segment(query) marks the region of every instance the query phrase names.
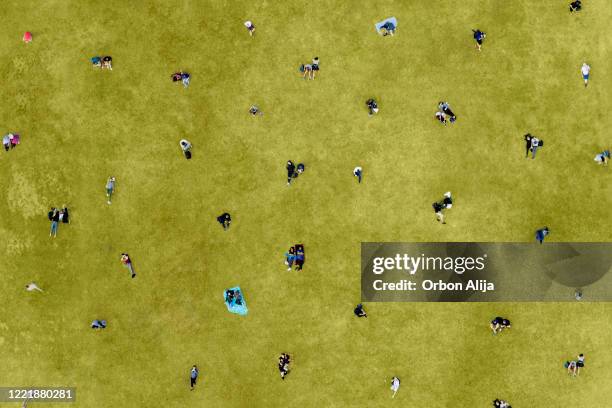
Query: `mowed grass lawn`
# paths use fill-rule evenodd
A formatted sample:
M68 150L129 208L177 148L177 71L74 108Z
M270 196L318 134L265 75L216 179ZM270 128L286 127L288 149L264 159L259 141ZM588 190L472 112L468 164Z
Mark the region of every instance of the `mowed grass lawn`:
M0 385L77 386L77 407L488 407L497 396L517 407L607 407L612 397L611 304L368 304L369 319L356 320L351 311L360 298L360 241L532 241L536 227L550 226L550 241L606 241L610 240L611 171L595 164L592 157L610 144L611 28L612 9L606 0L588 0L582 13L570 15L565 1L383 1L379 2L143 1L4 1L0 6L1 133L20 132L23 144L8 153L0 152ZM228 313L222 300L223 289L240 284L251 312L245 318ZM47 208L66 204L71 209L72 224L60 225L57 239L48 238ZM307 257L304 272L286 272L282 253L294 243L304 243ZM450 189L456 200L444 226L436 222L430 205ZM445 128L433 119L439 99L449 101L459 120ZM522 135L528 131L546 141L535 160L525 159ZM579 378L568 378L561 364L581 352L588 357ZM322 68L315 82L301 79L297 67L318 55ZM391 15L399 19L396 37L379 37L373 24ZM306 163L306 171L291 188L285 185L286 160ZM512 319L513 329L495 338L487 323L498 314ZM281 351L294 355L293 371L281 382L276 363ZM93 70L88 58L107 54L113 57L114 71ZM189 89L172 83L169 75L180 68L192 73ZM118 179L113 205L107 205L103 186L110 175ZM138 276L133 281L118 259L123 251L131 255ZM474 50L472 28L480 28L488 34L481 54ZM194 143L193 160L183 159L177 142L184 137ZM192 363L200 366L200 384L190 393L188 375ZM593 67L589 88L583 86L579 68L584 60ZM214 218L225 211L232 213L232 227L225 233ZM364 100L375 96L381 113L368 118ZM94 318L108 319L109 327L99 333L88 328ZM388 383L395 374L403 385L393 401ZM356 164L364 167L364 182L359 186L351 173ZM23 285L35 280L46 293L26 293ZM266 113L259 118L248 115L249 105L256 104ZM257 27L252 39L242 23L250 18ZM21 43L23 31L33 31L33 44Z

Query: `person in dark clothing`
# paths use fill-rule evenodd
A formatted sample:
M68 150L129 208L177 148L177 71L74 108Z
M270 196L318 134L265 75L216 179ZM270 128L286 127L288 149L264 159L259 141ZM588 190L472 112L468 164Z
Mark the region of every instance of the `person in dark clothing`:
M378 106L376 101L372 98L371 98L366 101L366 105L368 108L369 112L369 116L373 116L374 114L378 113Z
M295 247L295 251L296 259L295 258L296 271L301 271L305 262L305 253L304 246L301 244L297 244L293 247Z
M193 365L193 366L190 371L190 390L193 390L195 386L199 375L199 371L196 365Z
M107 324L106 320L101 320L95 319L97 320L93 320L91 326L92 329L102 329L106 328Z
M51 222L51 225L50 236L55 237L57 236L58 222L59 224L60 218L60 213L56 208L52 208L48 215L49 218Z
M112 57L110 56L104 56L102 59L102 68L106 68L107 69L112 70Z
M580 0L576 0L576 1L571 2L569 6L569 11L572 12L576 12L581 10L582 9L582 5Z
M531 150L532 138L534 137L529 133L528 133L524 135L524 139L526 143L525 149L526 153L526 156L524 157L528 158L529 154L529 153Z
M366 317L367 319L367 315L364 309L362 304L358 304L354 310L354 314L358 317Z
M229 213L226 212L217 217L217 221L221 224L224 229L225 230L229 229L231 222L231 217Z
M305 165L303 163L299 163L296 168L296 171L298 175L302 174L305 170Z
M541 244L542 244L546 236L549 235L550 231L548 227L546 225L545 227L536 231L536 240Z
M59 212L62 214L61 221L64 223L70 223L68 208L64 205L62 210Z
M393 36L396 28L392 21L387 21L381 28L381 32L383 36L385 36L389 35Z
M287 171L287 185L289 186L293 178L296 177L296 168L294 164L290 159L287 163L286 167Z
M471 30L473 31L473 37L476 42L476 47L478 51L481 51L481 49L483 42L486 37L486 33L482 32L479 28L475 30Z

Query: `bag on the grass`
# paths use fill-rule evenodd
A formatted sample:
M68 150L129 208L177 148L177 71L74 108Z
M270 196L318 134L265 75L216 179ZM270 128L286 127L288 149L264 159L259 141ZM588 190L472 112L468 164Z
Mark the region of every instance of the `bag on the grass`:
M543 140L540 139L538 143L538 147L542 147L543 145Z
M299 72L302 73L303 73L305 68L304 69L304 64L301 64L299 67Z

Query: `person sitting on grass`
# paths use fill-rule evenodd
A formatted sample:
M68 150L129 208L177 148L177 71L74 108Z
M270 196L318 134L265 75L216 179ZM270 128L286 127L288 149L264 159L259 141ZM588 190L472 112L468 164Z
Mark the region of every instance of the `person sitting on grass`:
M577 362L573 360L571 361L566 361L564 365L564 366L567 370L568 374L575 377L577 374Z
M92 57L91 60L93 67L97 67L100 68L102 67L102 58L98 56L94 56L96 57Z
M512 408L506 401L498 399L495 399L493 402L493 407L496 408Z
M546 225L545 227L536 231L536 239L541 245L547 236L550 234L550 231L548 227Z
M295 247L293 246L289 248L288 252L285 253L285 264L288 268L287 271L291 271L294 263L296 259L295 251Z
M185 139L181 139L179 143L180 146L186 159L191 159L192 155L191 151L192 147L191 143Z
M354 310L354 314L358 317L366 317L367 319L367 314L364 309L362 303L358 304Z
M92 321L91 326L92 329L102 329L106 328L107 322L106 324L106 320L99 320L97 319Z
M491 321L490 326L493 332L493 334L497 334L501 332L503 329L507 329L511 328L511 324L509 320L501 317L497 317Z
M295 247L296 259L295 258L296 271L301 271L305 262L305 250L303 245L301 244L297 244L293 247Z
M379 109L376 101L372 98L371 98L366 101L366 105L368 109L369 113L369 116L373 116L374 114L378 113Z
M104 56L102 59L102 68L112 70L112 57L110 56Z
M262 113L258 106L254 105L252 105L249 110L249 113L253 116L259 115L263 115L263 111Z
M577 366L576 373L578 375L581 368L584 368L584 364L585 358L583 354L582 353L578 355L576 366Z
M380 31L383 36L391 35L392 36L394 35L396 28L392 21L388 21L381 27Z
M291 361L291 356L287 353L282 353L279 357L279 361L278 366L280 373L281 379L285 380L284 379L285 377L289 372L289 365Z
M435 113L435 117L438 121L446 126L447 122L447 118L445 113L439 111Z
M228 230L230 226L231 222L231 217L229 213L226 212L217 217L217 221L221 224L224 230Z
M176 72L171 75L171 77L172 81L176 83L177 82L182 81L182 72Z
M594 160L599 164L604 166L607 165L610 158L610 151L606 149L602 152L596 155Z
M184 86L186 88L189 86L190 82L190 74L186 72L181 72L181 79Z
M576 12L581 10L582 8L581 0L577 0L572 2L571 2L569 6L569 11L572 12Z

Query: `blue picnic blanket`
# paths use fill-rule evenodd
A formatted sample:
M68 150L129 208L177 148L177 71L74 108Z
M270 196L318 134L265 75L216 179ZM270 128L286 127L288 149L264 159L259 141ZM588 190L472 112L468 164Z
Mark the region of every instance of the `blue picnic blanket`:
M248 309L240 287L235 287L224 290L224 297L225 303L229 312L241 315L247 315Z
M375 24L376 30L379 34L382 34L381 30L384 25L388 22L391 22L397 29L397 20L395 17L391 17Z

